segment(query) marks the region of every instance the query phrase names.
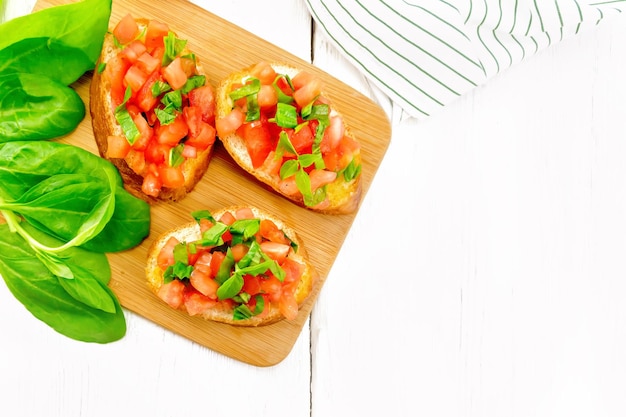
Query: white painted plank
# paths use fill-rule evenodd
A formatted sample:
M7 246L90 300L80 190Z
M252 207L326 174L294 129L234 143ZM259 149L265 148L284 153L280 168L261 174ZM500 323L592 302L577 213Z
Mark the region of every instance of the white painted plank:
M425 122L395 122L391 146L326 284L312 316L313 380L313 416L344 415L507 416L625 416L626 330L626 265L623 258L626 251L626 109L625 48L626 30L622 19L549 49L504 73ZM313 48L317 63L356 86L362 82L322 41Z

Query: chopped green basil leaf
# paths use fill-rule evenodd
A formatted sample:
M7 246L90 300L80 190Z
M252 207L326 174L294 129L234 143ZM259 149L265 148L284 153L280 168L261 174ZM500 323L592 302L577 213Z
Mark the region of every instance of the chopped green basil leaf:
M210 212L211 211L205 210L198 210L193 212L192 211L191 215L199 224L200 220L205 219L209 220L209 221L215 225L216 221Z
M296 107L281 102L277 103L277 108L275 117L274 121L278 126L288 128L294 128L298 126L298 116Z
M197 75L199 76L195 76L188 78L188 79L184 86L180 89L183 94L186 94L198 87L204 86L206 82L206 77L203 75Z
M241 219L235 221L229 228L231 234L235 234L242 235L243 240L247 240L254 236L259 230L260 226L260 219Z
M224 259L221 264L217 274L216 275L215 280L220 284L224 284L229 278L231 274L231 270L235 264L235 262L230 248L228 248ZM208 230L212 230L215 226L214 227Z
M151 90L151 92L154 97L157 97L164 93L165 93L171 90L171 86L167 83L162 81L157 81L152 85Z
M175 90L169 92L165 94L161 101L163 105L167 108L173 108L177 110L182 110L182 94L180 90Z
M177 167L181 165L184 161L185 159L183 155L184 144L181 143L174 147L170 149L168 162L171 167Z
M139 131L131 116L126 107L126 103L132 95L132 90L127 86L125 93L124 99L122 103L115 109L115 117L117 121L121 127L128 142L133 145L140 135Z
M249 82L236 89L232 91L229 95L233 101L235 101L248 96L257 94L260 90L261 84L259 79L255 78L251 78Z
M172 62L177 56L181 54L185 47L187 42L186 40L182 40L176 37L174 33L170 31L166 37L164 37L165 52L162 61L161 65L165 66Z
M219 300L229 299L235 296L240 292L243 287L244 281L242 275L238 274L234 274L221 284L217 291L217 295ZM225 259L222 265L224 265Z
M157 108L154 109L155 113L161 125L167 125L172 123L176 119L176 115L173 110L174 109L168 108L167 107L163 109Z
M350 181L356 178L361 172L361 164L356 164L355 160L353 159L342 171L343 176L346 181Z
M213 227L205 231L202 235L202 237L198 243L203 246L218 246L224 243L221 236L227 229L228 231L228 226L220 222L216 222Z
M278 75L273 82L273 86L277 94L278 98L278 102L283 103L289 104L294 100L292 96L287 94L278 86L278 82L282 79L286 81L292 92L294 91L293 84L292 86L291 79L286 75Z
M283 180L292 176L296 174L299 170L299 164L297 160L288 160L283 163L283 164L280 169L279 174L281 179Z

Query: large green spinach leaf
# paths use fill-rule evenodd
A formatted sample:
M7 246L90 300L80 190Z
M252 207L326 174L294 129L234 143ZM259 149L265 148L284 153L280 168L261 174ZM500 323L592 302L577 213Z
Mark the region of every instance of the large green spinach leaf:
M94 237L84 243L83 248L99 252L115 252L132 248L137 245L149 234L150 224L150 208L147 203L131 195L123 189L121 177L115 167L109 162L80 148L55 142L41 141L43 142L8 142L0 145L0 198L7 202L32 199L37 195L41 198L33 208L20 211L28 221L36 227L62 240L66 241L74 236L81 224L89 215L94 204L98 203L98 191L101 198L107 193L107 187L115 186L115 203L115 208L103 229ZM50 188L59 188L54 194L50 194Z
M50 37L62 41L65 45L83 50L94 66L100 53L105 33L108 29L112 0L84 0L78 2L46 8L30 14L13 19L0 25L0 50L24 39L33 38ZM41 63L45 65L45 60Z
M63 254L68 259L75 276L74 280L66 280L53 274L39 261L31 247L17 234L10 231L6 224L0 226L0 273L14 296L36 317L60 333L77 340L89 342L106 343L118 340L126 334L126 324L122 309L115 295L107 286L110 276L110 269L106 255L91 252L78 248L71 248ZM46 244L57 245L52 238L47 237L28 225L23 225L26 230Z
M41 37L24 39L14 43L0 50L0 71L5 73L12 72L37 74L44 75L64 85L69 85L78 79L87 71L93 68L94 64L82 49L66 45L63 41L50 37Z
M0 142L19 140L42 140L60 137L73 131L85 115L85 106L81 98L74 90L43 75L24 73L0 73Z

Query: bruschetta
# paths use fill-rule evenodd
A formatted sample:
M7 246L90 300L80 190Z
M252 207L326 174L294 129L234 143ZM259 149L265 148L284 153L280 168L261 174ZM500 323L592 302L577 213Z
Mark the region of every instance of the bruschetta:
M320 79L309 72L284 64L261 62L249 68L235 72L220 82L216 89L216 125L217 135L227 151L239 166L276 192L299 205L318 212L333 214L352 213L357 209L361 198L361 159L360 144L354 137L342 116L333 106Z
M131 193L149 202L179 200L192 190L208 168L216 136L215 127L215 92L196 56L189 49L185 40L179 39L166 23L131 16L127 13L104 38L102 51L95 69L90 88L90 110L94 135L100 155L113 163L120 172L126 187Z
M270 324L284 319L293 320L297 317L300 306L306 301L316 284L318 277L308 258L304 245L294 230L279 219L255 207L245 206L235 206L211 212L202 210L191 213L195 221L176 227L156 238L149 248L146 270L147 282L156 296L173 308L209 320L241 326L258 326Z

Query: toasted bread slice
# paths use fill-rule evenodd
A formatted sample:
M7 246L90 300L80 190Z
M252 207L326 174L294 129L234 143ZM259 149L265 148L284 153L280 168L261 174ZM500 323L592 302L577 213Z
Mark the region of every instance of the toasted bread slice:
M332 160L334 167L330 167L327 162L325 169L310 175L312 187L315 183L314 176L321 174L317 178L328 178L327 174L336 173L336 179L329 181L322 179L319 187L324 189L324 197L322 201L307 202L302 193L296 186L294 174L282 180L279 174L279 168L286 158L276 166L276 152L278 141L276 125L268 130L275 136L270 138L272 151L263 163L253 161L245 139L240 134L240 128L234 131L220 128L221 121L227 119L233 109L240 105L241 101L234 101L229 95L234 89L267 70L268 64L277 75L284 75L293 80L301 71L297 68L283 63L267 63L261 62L249 68L234 72L229 76L221 81L216 89L216 125L218 137L228 152L239 166L273 190L296 204L314 211L329 214L345 214L355 212L360 202L362 189L360 172L361 162L360 146L340 114L332 105L323 90L320 95L322 100L315 101L330 105L330 117L337 117L340 134L334 141L335 145ZM276 114L276 105L270 108L260 109L271 119ZM342 169L351 162L352 173L350 177L344 177ZM323 153L329 146L324 138L321 145ZM309 143L308 149L299 154L312 153L312 148ZM299 104L297 117L301 117Z
M149 287L157 296L174 308L208 320L240 326L260 326L270 324L285 319L294 319L300 306L307 300L318 280L318 275L310 262L304 245L293 228L289 227L280 219L255 207L247 206L233 206L211 212L212 217L217 220L232 219L253 219L269 220L278 228L272 229L284 234L291 247L286 257L289 261L278 261L282 268L292 271L296 270L301 273L288 274L282 283L282 289L278 290L282 295L278 296L267 289L278 283L269 270L254 277L257 290L250 290L256 286L247 283L237 294L241 297L245 297L242 292L249 291L251 298L264 294L264 311L250 317L242 318L236 314L234 309L241 301L234 302L232 298L225 301L217 299L216 290L210 286L220 284L210 282L207 290L207 283L192 272L190 279L181 279L175 278L166 284L167 269L158 264L163 261L162 249L168 247L172 251L172 236L179 242L194 245L199 254L193 269L206 270L203 263L217 256L215 252L226 253L226 246L200 248L202 245L195 245L202 237L201 220L176 227L156 238L149 249L147 258L146 275ZM210 255L204 255L204 250L214 253ZM216 277L211 277L210 281L215 281ZM267 236L270 233L258 232ZM273 258L269 251L265 253ZM257 241L261 240L257 234Z
M195 157L187 157L180 167L185 181L178 181L175 186L164 185L159 189L147 194L141 189L150 170L143 153L146 147L146 143L134 145L125 157L112 157L108 141L109 137L125 137L124 130L116 118L115 111L119 103L114 102L112 88L120 89L119 75L114 64L128 44L120 45L112 32L108 32L105 37L102 50L90 86L90 111L94 136L100 155L109 160L117 167L123 179L126 189L134 195L151 203L158 201L175 201L184 198L202 178L208 167L212 153L215 137L205 149L199 148ZM203 119L214 131L214 90L207 79L205 84L209 91L213 101L212 108L203 113ZM134 19L139 29L139 40L145 43L145 33L150 20L142 18ZM204 75L205 73L201 65L197 61L192 75ZM144 117L154 129L154 140L156 140L156 122L149 119L148 112L143 112ZM190 56L191 52L186 46L177 56ZM153 169L151 176L160 171ZM146 84L151 84L155 81L149 79ZM155 100L155 105L159 105L159 100ZM135 152L135 146L139 151Z

